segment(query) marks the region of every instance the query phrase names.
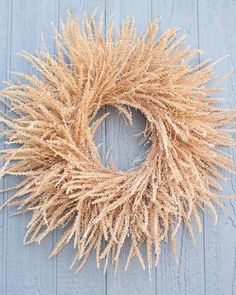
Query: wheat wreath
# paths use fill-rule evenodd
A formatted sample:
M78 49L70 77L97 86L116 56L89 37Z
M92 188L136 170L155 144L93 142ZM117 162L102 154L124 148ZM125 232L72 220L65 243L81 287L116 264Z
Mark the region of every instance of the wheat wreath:
M229 133L233 131L235 111L217 107L219 98L213 96L219 89L215 78L209 87L208 82L214 78L213 65L209 60L197 65L191 65L191 61L200 51L187 48L184 39L176 37L177 29L172 29L157 38L158 20L150 22L146 32L137 38L134 21L126 20L120 30L111 24L104 34L102 16L97 22L94 14L80 22L69 14L67 24L61 23L61 33L55 32L56 56L51 55L46 49L33 56L28 54L22 54L39 72L38 76L22 74L16 82L10 83L0 92L2 102L9 111L2 113L1 120L5 126L2 131L8 148L1 151L1 158L4 162L0 175L20 175L24 177L17 186L5 189L14 193L4 205L18 206L18 213L32 212L32 217L27 229L25 243L39 243L50 233L60 227L64 231L52 252L51 256L55 255L72 239L76 253L72 266L78 263L78 271L85 264L91 251L95 249L97 265L104 259L106 271L109 255L116 270L121 251L127 237L130 244L127 260L127 267L132 257L137 256L144 269L147 262L150 271L154 261L157 265L162 241L170 241L175 256L175 236L182 222L194 241L193 222L201 231L201 212L208 207L217 221L216 205L223 206L220 199L222 172L226 170L233 172L235 168L230 158L219 151L218 147L232 147L234 142ZM98 117L98 110L107 105L112 105L132 123L131 107L140 110L148 121L143 132L144 140L149 139L152 143L142 165L127 172L118 170L115 166L105 167L101 162L94 138L95 131L108 114ZM140 248L145 246L147 259L143 259Z

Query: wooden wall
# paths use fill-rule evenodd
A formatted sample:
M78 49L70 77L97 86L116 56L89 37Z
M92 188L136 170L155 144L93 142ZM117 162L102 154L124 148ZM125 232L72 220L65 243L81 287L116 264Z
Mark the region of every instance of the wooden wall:
M202 233L197 235L197 245L194 247L184 228L180 230L178 237L178 246L179 264L172 260L169 244L164 244L161 258L157 269L153 269L150 281L147 272L142 271L138 263L134 259L127 273L123 271L125 248L122 254L121 261L121 266L115 279L110 267L104 276L102 269L97 269L92 256L86 267L78 275L68 269L74 253L71 244L54 259L48 260L49 253L56 241L58 233L51 235L39 245L31 246L23 246L22 241L29 216L9 217L15 210L10 208L0 212L0 295L73 295L77 294L116 295L183 295L236 295L236 201L227 201L228 212L224 213L219 210L219 223L214 227L209 211L205 213L202 219L204 227ZM52 21L57 27L60 19L65 19L67 8L80 17L86 9L90 14L97 6L104 15L106 23L113 17L118 24L127 17L135 17L138 32L143 31L149 19L161 17L161 31L170 27L181 27L186 38L192 47L198 47L205 51L207 55L216 59L226 54L230 55L216 67L219 75L236 66L236 0L82 0L0 0L0 80L10 80L12 76L11 71L31 72L30 67L16 54L21 51L33 52L42 47L41 36L42 31L50 51L54 51L54 44L51 38L52 34ZM143 151L144 147L138 146L139 138L130 135L140 132L144 125L144 118L138 113L134 113L134 123L132 127L126 125L115 111L111 109L111 114L102 126L97 134L97 142L103 142L101 156L104 160L106 152L112 145L111 155L120 168L128 169L136 157ZM236 78L234 73L228 81L224 83L223 95L226 97L225 106L236 107ZM235 177L231 177L223 187L225 193L235 193L236 183ZM11 179L3 179L0 187L4 187L17 180ZM7 199L7 193L0 198L0 203Z

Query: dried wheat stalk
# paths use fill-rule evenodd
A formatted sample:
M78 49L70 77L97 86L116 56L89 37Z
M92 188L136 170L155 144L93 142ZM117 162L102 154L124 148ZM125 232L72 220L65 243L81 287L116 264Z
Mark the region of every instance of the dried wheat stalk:
M20 74L26 82L11 83L1 91L1 99L14 116L2 114L1 121L8 127L1 131L8 143L21 144L18 148L10 147L1 152L1 159L6 162L1 171L1 176L10 175L23 175L24 179L16 188L8 188L16 192L5 204L19 206L19 212L24 213L30 211L32 215L25 238L26 243L38 243L56 228L64 228L64 233L53 250L51 256L55 255L72 239L77 252L72 265L79 263L79 270L84 265L91 251L95 248L97 264L104 258L106 270L109 255L116 269L122 248L127 237L130 237L130 248L127 260L127 267L132 257L137 256L144 269L145 263L141 254L140 247L145 244L149 269L151 269L154 249L156 264L160 254L160 245L162 241L170 240L175 254L175 236L182 221L185 225L194 241L194 236L191 219L195 221L201 231L201 211L205 208L209 208L217 221L215 204L221 205L219 193L221 187L218 180L223 178L222 170L234 171L235 167L230 159L217 150L218 146L231 147L235 144L229 133L235 131L227 127L234 125L235 111L217 108L218 98L212 98L212 94L219 90L217 86L208 87L207 82L213 78L213 69L210 60L193 67L189 62L200 52L187 48L183 38L176 39L177 30L171 29L157 39L158 20L150 23L146 32L142 36L136 37L134 21L125 21L120 31L111 24L104 35L102 17L96 24L94 14L91 18L85 17L81 24L69 14L67 24L61 23L61 34L55 32L57 57L53 57L45 50L34 56L22 54L39 72L41 77ZM127 172L120 171L114 167L103 167L93 138L95 131L105 117L97 118L98 109L106 105L113 105L132 122L131 114L125 106L137 108L144 114L148 122L144 132L144 138L150 138L152 143L144 164Z

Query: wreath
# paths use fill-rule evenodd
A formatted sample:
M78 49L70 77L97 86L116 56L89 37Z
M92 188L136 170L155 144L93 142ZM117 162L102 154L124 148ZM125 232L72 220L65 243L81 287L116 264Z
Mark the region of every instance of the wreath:
M216 107L220 99L212 95L219 91L218 82L214 77L213 64L209 59L195 66L191 61L199 54L199 50L193 50L186 47L184 39L176 37L178 30L172 28L157 38L158 20L150 22L146 32L137 37L134 21L126 20L119 29L111 24L104 34L102 17L97 22L94 14L80 22L69 14L67 24L61 23L61 32L55 32L56 56L51 55L46 49L33 56L23 52L22 56L36 68L40 75L19 74L20 78L9 84L0 92L2 102L9 111L2 113L1 120L5 127L1 130L9 147L1 151L1 158L5 163L1 170L1 176L10 175L24 176L17 186L6 189L15 192L4 205L18 206L18 213L32 212L32 218L28 225L24 243L39 243L49 234L58 228L63 228L63 233L50 255L55 256L72 239L76 253L72 266L77 265L80 271L92 250L96 251L97 266L103 258L107 269L109 255L116 270L121 251L128 236L129 248L127 259L127 267L132 257L137 256L143 269L147 263L150 270L154 262L157 264L163 241L171 241L174 256L176 256L175 237L182 222L194 241L193 222L201 230L201 212L208 207L217 221L216 205L223 206L220 193L224 169L232 172L236 169L230 158L222 153L218 147L231 147L235 144L230 134L233 130L235 111ZM137 109L148 119L143 134L144 140L150 139L151 144L143 164L127 172L121 171L113 166L105 167L101 162L94 137L97 128L109 113L98 117L98 110L107 105L113 106L132 123L131 107ZM144 244L146 251L146 259L142 258L141 249Z

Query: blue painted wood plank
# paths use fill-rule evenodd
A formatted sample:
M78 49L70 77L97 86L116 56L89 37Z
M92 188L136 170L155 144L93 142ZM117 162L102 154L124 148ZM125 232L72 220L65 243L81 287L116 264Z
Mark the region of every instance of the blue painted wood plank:
M178 264L175 263L171 253L170 244L163 243L163 249L157 273L157 294L169 295L176 294L176 295L187 294L191 295L204 294L204 266L203 243L203 233L200 234L195 230L197 245L195 247L188 235L186 229L182 227L177 236L177 246ZM181 29L179 36L184 35L186 36L186 42L193 48L198 48L198 24L197 1L188 1L184 0L176 1L165 1L153 0L153 17L158 17L161 19L160 26L160 31L163 32L168 29L173 27L177 27ZM198 63L198 58L193 62Z
M236 53L236 20L235 16L236 8L236 1L229 0L223 1L215 1L211 0L205 1L199 0L199 41L201 49L205 51L207 56L216 59L229 54L228 58L218 64L216 68L218 76L228 71L234 66L233 75L222 85L223 90L220 96L226 98L221 107L229 107L236 108L236 82L235 75ZM213 295L214 294L227 294L236 295L236 200L225 201L228 210L225 212L218 210L219 218L218 224L214 227L210 212L204 213L205 231L205 242L204 249L205 257L206 279L205 294ZM226 174L228 181L222 184L223 194L236 194L235 186L236 180L235 176L229 177L229 174ZM235 150L225 151L235 160Z
M109 155L121 170L129 170L132 166L133 162L136 158L144 153L145 147L138 145L141 137L134 136L144 129L145 123L145 119L139 112L135 111L133 113L133 126L131 127L125 123L123 118L115 111L109 108L110 114L106 121L106 139L107 151L112 147ZM155 270L153 267L151 274L151 281L149 278L148 271L143 271L136 258L132 260L127 272L124 271L126 263L127 256L129 249L129 239L127 239L126 244L122 251L120 259L120 264L115 279L114 276L114 271L112 266L109 266L107 280L107 294L111 295L126 294L155 294ZM136 19L137 34L139 34L145 30L148 22L151 18L151 1L128 1L118 0L114 1L108 0L106 3L106 19L108 24L112 18L119 26L127 17ZM145 253L144 248L142 252L144 258Z
M0 64L0 74L1 88L4 87L2 81L6 81L8 77L9 63L9 40L11 25L10 27L11 21L11 2L6 0L7 1L2 1L0 8L0 34L1 38L0 49L0 57L1 55ZM7 220L7 210L0 212L0 266L1 264L0 273L0 294L5 294L7 287L7 271L6 273L7 265ZM5 184L5 179L1 179L0 184L0 188L4 190ZM0 197L0 207L6 198L6 197L3 193ZM3 137L1 138L0 149L4 149ZM1 104L1 111L5 112L5 107ZM1 124L1 128L4 128L3 124ZM0 163L1 167L5 163Z
M75 273L76 268L69 271L69 267L76 253L71 241L68 246L58 255L57 260L57 279L58 295L86 294L91 295L93 294L100 295L106 294L106 275L103 274L103 269L96 266L96 262L94 253L90 256L87 263L84 267L79 273ZM96 8L100 9L97 11L104 14L105 10L105 0L88 1L70 0L60 0L59 18L65 21L66 19L68 9L76 16L81 20L86 10L89 16ZM103 124L97 133L96 140L99 142L105 142L105 128ZM105 152L104 145L101 151L101 155L104 159Z
M16 211L9 207L8 212L7 235L6 239L7 245L7 251L6 255L7 263L6 269L7 275L7 283L5 294L29 295L32 294L56 294L56 269L54 263L47 258L52 247L52 236L48 237L41 245L27 246L23 246L23 238L25 233L26 225L29 220L29 215L14 217L9 216ZM10 71L17 71L30 72L30 66L17 55L18 52L23 50L31 53L40 48L41 33L44 31L46 38L52 34L51 26L51 22L55 20L55 2L49 5L47 0L33 1L28 0L26 1L12 0L11 15L12 22L11 27L11 33L8 37L11 39L10 46ZM10 178L6 178L7 186L13 185L19 180L15 177ZM52 41L50 46L54 47Z

